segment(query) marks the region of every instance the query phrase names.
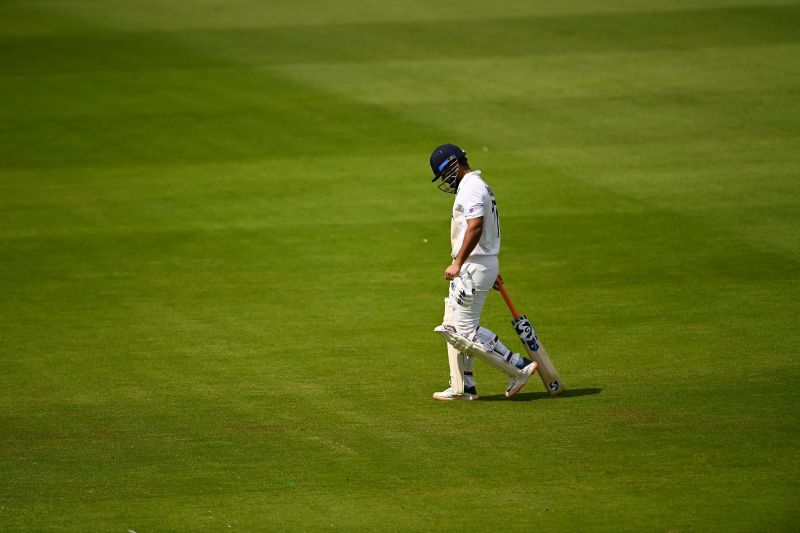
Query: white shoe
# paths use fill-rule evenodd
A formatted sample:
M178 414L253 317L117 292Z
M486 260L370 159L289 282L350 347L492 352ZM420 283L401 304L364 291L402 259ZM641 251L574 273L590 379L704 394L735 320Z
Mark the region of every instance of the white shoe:
M440 401L463 400L477 400L480 398L474 386L472 387L465 387L464 393L460 395L456 394L455 390L451 387L443 391L433 393L433 398Z
M511 377L509 380L509 384L505 394L505 396L510 398L520 391L524 387L530 376L534 374L538 366L536 362L532 362L522 369L522 376L519 378Z
M433 398L437 400L444 401L456 400L460 400L462 395L456 393L454 387L450 387L443 391L433 393Z

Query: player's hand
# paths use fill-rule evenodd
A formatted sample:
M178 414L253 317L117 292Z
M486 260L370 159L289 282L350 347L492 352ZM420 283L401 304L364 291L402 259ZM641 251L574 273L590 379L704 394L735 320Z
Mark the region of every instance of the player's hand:
M499 286L503 283L502 276L498 275L492 288L499 291Z
M445 278L448 280L452 280L457 277L460 273L462 265L454 262L445 270Z

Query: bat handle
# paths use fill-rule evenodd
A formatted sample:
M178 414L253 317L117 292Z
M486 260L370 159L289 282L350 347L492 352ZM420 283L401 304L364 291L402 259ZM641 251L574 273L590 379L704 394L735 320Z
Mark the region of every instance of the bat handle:
M497 288L501 294L513 317L514 318L521 316L521 313L516 309L507 292L503 283L502 279L498 277L496 284Z

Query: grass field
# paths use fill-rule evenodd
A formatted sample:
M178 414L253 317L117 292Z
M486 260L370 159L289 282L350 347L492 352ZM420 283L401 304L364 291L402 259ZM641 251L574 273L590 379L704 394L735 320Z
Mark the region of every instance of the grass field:
M800 522L800 2L696 0L531 3L511 0L442 2L144 0L136 2L5 0L0 3L0 526L2 531L601 531L798 531ZM430 394L447 386L446 351L432 329L441 319L452 198L430 185L427 157L443 141L463 145L496 192L503 225L502 273L516 304L530 316L570 390L549 400L537 378L513 402L503 399L504 377L478 362L479 402L435 403ZM502 299L492 294L483 321L518 349Z

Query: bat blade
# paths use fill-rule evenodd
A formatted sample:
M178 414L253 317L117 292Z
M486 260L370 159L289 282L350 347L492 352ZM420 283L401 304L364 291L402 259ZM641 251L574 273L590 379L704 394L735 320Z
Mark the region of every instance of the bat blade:
M562 393L565 389L563 382L551 361L546 351L540 342L531 323L525 315L520 315L512 320L512 324L530 357L537 363L538 367L537 371L542 381L550 396L555 396Z

